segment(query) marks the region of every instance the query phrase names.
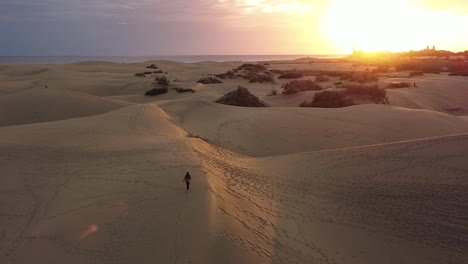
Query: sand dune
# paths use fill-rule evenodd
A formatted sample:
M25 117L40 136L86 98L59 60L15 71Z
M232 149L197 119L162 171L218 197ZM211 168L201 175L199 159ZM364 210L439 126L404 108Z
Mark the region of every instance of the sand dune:
M202 159L202 163L210 185L210 189L220 202L219 209L225 213L225 220L233 230L239 230L227 239L246 247L274 263L384 263L463 263L468 257L468 235L466 227L467 205L468 198L466 194L468 169L464 160L468 152L468 135L434 139L343 150L307 153L257 159L238 155L199 140L195 141L195 149Z
M65 260L69 263L131 263L152 263L156 260L166 263L218 263L228 257L227 263L256 262L257 256L241 248L223 241L213 222L218 214L215 203L205 188L206 180L201 171L199 161L183 131L171 124L161 110L154 106L139 105L97 116L39 124L0 128L0 166L2 170L0 193L0 235L0 263L56 263ZM194 189L190 192L184 191L181 181L186 170L192 172Z
M424 77L405 79L390 79L390 80L410 82L416 82L418 86L417 88L410 88L389 90L390 103L393 105L409 108L420 109L425 109L443 112L455 115L468 115L468 103L465 99L468 95L468 90L466 86L466 77L457 77L442 75L429 75Z
M389 90L391 105L364 105L338 109L297 108L296 104L314 95L310 92L289 96L265 97L270 88L279 88L284 81L273 84L248 84L246 80L226 80L224 84L202 85L195 82L204 74L224 72L238 66L242 62L208 62L187 64L163 61L126 64L87 62L65 65L0 65L0 240L0 263L233 263L311 263L359 264L392 263L415 264L465 263L468 258L467 193L468 120L464 112L467 95L464 88L467 79L427 75L417 82L420 88ZM168 77L183 88L195 87L196 93L177 94L173 91L158 97L143 97L156 76L135 77L133 73L144 71L151 62L169 73ZM216 105L213 100L234 89L238 85L248 86L252 93L269 102L273 107L259 109ZM277 62L268 67L285 69L348 69L350 64ZM193 175L192 188L188 193L184 188L182 178L187 170ZM395 80L387 77L380 82Z
M129 105L130 103L114 101L86 94L73 92L69 91L45 88L34 88L17 93L0 96L0 126L7 126L45 122L86 116L90 116L107 112Z
M253 156L264 156L348 147L412 139L426 137L463 133L468 132L468 124L466 120L438 112L419 110L410 110L402 108L379 105L364 105L339 109L310 109L288 108L271 108L259 109L232 107L199 100L184 100L164 103L160 104L172 118L192 135L201 137L214 144L222 146L232 151Z

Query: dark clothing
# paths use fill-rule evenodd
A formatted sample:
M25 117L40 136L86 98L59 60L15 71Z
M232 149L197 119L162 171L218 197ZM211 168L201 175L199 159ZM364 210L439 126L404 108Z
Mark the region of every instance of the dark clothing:
M186 185L187 190L189 190L190 183L191 177L191 175L187 172L183 180L184 183L185 181Z

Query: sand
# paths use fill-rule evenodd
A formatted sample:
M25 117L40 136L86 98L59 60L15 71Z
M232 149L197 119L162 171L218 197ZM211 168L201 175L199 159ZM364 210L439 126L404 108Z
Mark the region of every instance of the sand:
M273 88L281 88L282 80L276 84L250 84L241 80L229 80L222 84L202 85L195 82L204 74L224 72L238 66L242 62L209 62L188 64L164 61L128 64L88 62L65 65L2 65L0 71L0 263L367 263L465 263L468 258L468 119L466 115L468 78L431 75L416 78L420 87L388 91L392 105L362 105L338 109L297 108L297 104L314 94L304 93L290 97L265 95ZM178 94L173 91L158 97L146 97L142 94L149 89L156 74L145 77L134 77L135 72L144 72L150 63L158 65L178 87L195 88L195 93ZM274 107L267 108L245 108L214 104L213 100L234 89L242 84ZM305 68L348 69L349 64L279 62L268 67L282 69ZM187 170L193 178L191 191L186 191L182 179ZM382 84L404 78L382 78Z

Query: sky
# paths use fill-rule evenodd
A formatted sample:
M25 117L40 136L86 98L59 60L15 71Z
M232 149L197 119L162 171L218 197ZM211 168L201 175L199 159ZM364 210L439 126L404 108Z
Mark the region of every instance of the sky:
M274 54L349 54L354 46L358 49L370 51L384 50L397 51L423 48L427 45L435 45L440 49L459 51L468 50L468 0L273 0L269 1L263 0L0 0L0 56L137 56L160 55L209 55Z

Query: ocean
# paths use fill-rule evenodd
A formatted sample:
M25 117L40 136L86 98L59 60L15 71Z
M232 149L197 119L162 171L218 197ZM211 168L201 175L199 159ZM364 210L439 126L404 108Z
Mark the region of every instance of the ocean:
M147 61L152 60L166 60L180 62L190 63L208 61L215 61L219 62L228 61L260 61L283 60L291 60L308 57L319 58L337 58L345 56L343 55L182 55L177 55L173 56L0 56L0 64L66 64L87 61L104 61L120 63L130 63Z

